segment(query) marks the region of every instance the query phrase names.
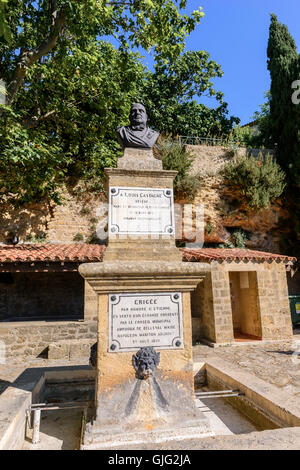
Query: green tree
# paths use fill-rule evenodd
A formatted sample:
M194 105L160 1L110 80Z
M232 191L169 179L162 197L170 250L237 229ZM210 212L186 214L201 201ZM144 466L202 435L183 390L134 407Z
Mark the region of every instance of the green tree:
M264 93L266 101L260 105L260 110L254 113L253 119L257 121L260 133L259 137L262 145L267 148L271 148L269 147L272 146L271 135L271 128L272 124L271 117L270 113L271 113L270 109L271 103L271 92L269 91Z
M59 203L59 188L63 182L74 182L80 178L84 178L90 188L100 189L104 167L113 166L120 153L120 147L115 138L115 130L118 124L127 124L131 101L142 100L150 111L151 125L166 134L217 135L230 131L234 118L227 119L227 106L221 93L215 93L211 79L222 75L221 68L203 51L183 53L185 38L196 26L203 14L200 9L188 16L182 13L185 3L168 0L130 0L125 2L89 0L41 0L34 2L23 0L10 0L5 11L12 31L11 43L0 37L0 57L1 77L7 85L7 106L0 106L0 198L17 203L36 201L46 197ZM154 51L155 69L153 74L142 65L140 55L135 51L139 48ZM193 98L204 93L215 96L220 104L216 109L210 109L196 102ZM113 36L118 42L118 49L111 44Z
M126 121L131 102L139 96L145 73L137 54L129 50L140 47L146 50L154 49L155 57L164 62L173 61L183 51L186 35L193 30L203 15L200 8L189 16L181 13L186 1L156 0L103 1L93 0L41 0L34 2L23 0L11 0L5 11L6 19L10 25L12 37L9 45L4 37L0 37L0 59L1 77L7 85L7 106L0 106L0 197L9 198L15 202L27 202L46 197L57 201L59 185L69 177L83 177L100 181L103 167L112 165L120 149L114 136L117 125ZM116 50L106 37L115 37L120 45Z
M104 166L113 166L120 149L115 137L115 130L121 118L127 116L131 101L135 97L137 84L143 77L143 68L132 53L119 53L111 44L104 42L94 42L86 46L84 52L79 48L73 47L72 54L60 54L55 61L51 60L33 65L27 73L29 88L20 93L14 104L14 111L9 107L3 107L4 112L0 128L0 186L5 199L9 196L12 201L28 202L47 197L58 202L59 188L65 179L83 178L100 190Z
M270 106L270 125L269 132L271 141L278 146L277 158L280 164L287 173L290 179L300 188L300 114L299 107L292 103L292 83L296 80L300 78L299 69L299 58L295 42L285 25L279 23L276 16L272 14L271 19L270 32L267 52L268 56L268 67L271 77L271 87L270 91L271 95Z
M11 0L6 9L6 19L10 25L13 39L9 49L3 41L0 45L0 61L8 91L8 105L14 101L19 90L26 85L26 77L29 70L33 65L43 60L52 60L62 51L71 55L74 43L83 50L90 40L105 36L115 36L119 42L122 49L130 47L141 47L147 50L154 48L154 52L164 60L175 59L184 48L185 38L195 27L203 15L201 8L193 12L190 16L180 13L179 9L184 8L186 4L185 0L179 2L170 0L131 0L125 1L85 0L39 0L35 2L24 0Z
M200 136L221 136L228 135L232 129L234 122L238 123L239 119L234 117L228 118L227 104L223 100L223 94L214 90L212 79L216 77L222 77L223 73L219 64L212 60L206 51L187 51L179 56L176 61L166 63L158 58L153 73L149 72L143 91L143 100L150 111L151 120L162 133L173 136L179 135ZM210 108L200 103L196 102L195 98L203 95L216 98L219 105L215 108Z
M300 104L293 103L292 98L293 90L292 85L295 81L300 79L300 57L297 52L295 41L290 34L286 25L279 23L276 16L272 14L271 19L270 31L267 54L268 54L268 68L270 72L271 80L270 121L269 136L273 143L277 145L277 158L282 168L286 171L289 183L288 188L289 199L291 200L290 209L292 215L291 232L290 236L283 242L284 250L299 257L300 209Z
M11 38L11 33L9 25L7 19L6 14L6 10L8 2L8 0L0 0L0 38L2 38L6 41L9 42Z

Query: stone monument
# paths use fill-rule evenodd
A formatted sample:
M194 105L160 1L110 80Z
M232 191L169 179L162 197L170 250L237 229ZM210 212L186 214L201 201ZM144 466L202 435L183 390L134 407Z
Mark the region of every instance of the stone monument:
M92 361L96 369L95 415L85 428L82 449L101 449L120 445L163 441L211 435L205 416L195 408L194 393L190 294L203 279L208 268L206 264L182 262L182 257L175 244L173 182L176 172L163 170L161 161L154 157L152 149L159 135L147 127L146 109L138 103L132 106L130 117L131 125L117 130L118 137L124 146L124 155L118 160L117 169L105 169L109 202L109 239L103 262L82 264L78 270L98 295L98 330L96 359Z

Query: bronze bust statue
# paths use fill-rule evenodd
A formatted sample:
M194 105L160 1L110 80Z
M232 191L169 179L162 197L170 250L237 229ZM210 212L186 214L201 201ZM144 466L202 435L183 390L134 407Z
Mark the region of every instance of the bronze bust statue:
M117 134L118 140L124 148L137 148L152 149L158 139L159 133L147 127L147 115L145 107L139 103L134 103L131 108L129 119L130 119L130 126L123 126L117 128Z

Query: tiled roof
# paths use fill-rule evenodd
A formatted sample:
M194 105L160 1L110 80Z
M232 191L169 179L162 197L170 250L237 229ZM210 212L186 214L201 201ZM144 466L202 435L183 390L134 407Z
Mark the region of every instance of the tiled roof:
M20 244L15 246L13 245L0 245L0 263L25 262L93 262L102 261L103 254L105 250L105 245L76 243L64 244L47 243L45 244Z
M289 262L295 262L296 258L285 255L275 254L267 252L258 251L245 249L232 249L210 248L204 248L195 250L189 249L182 249L183 254L185 261L195 261L210 262L215 260L226 261L264 261L273 260Z
M46 243L44 244L32 244L6 245L0 245L0 263L31 262L93 262L102 261L105 249L105 245L77 243L62 244L58 243ZM264 252L242 249L225 249L204 248L196 250L181 249L184 261L195 261L210 262L216 260L224 260L237 261L246 260L250 261L259 260L275 260L287 262L295 262L296 258Z

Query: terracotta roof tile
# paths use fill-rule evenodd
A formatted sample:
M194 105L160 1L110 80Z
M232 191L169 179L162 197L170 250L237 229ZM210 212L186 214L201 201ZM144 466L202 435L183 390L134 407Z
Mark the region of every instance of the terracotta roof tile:
M194 250L190 249L180 249L183 253L183 259L186 261L197 261L210 262L216 260L225 261L223 260L234 261L258 261L262 261L275 260L289 262L296 262L296 258L285 255L275 254L267 252L258 251L245 249L237 249L239 248L232 249L210 248L203 248Z
M102 261L105 249L105 245L77 243L62 244L58 243L47 243L45 244L32 244L6 245L0 245L0 263L29 262L93 262ZM275 260L287 262L295 262L296 258L283 255L244 249L229 249L207 248L193 250L191 249L181 249L184 261L197 262L195 261L210 262L216 260L224 261L225 260L235 261L248 260Z
M46 244L22 244L14 246L12 245L0 245L0 263L25 262L93 262L102 261L103 255L105 249L104 245L78 243L68 244L60 244L48 243Z

